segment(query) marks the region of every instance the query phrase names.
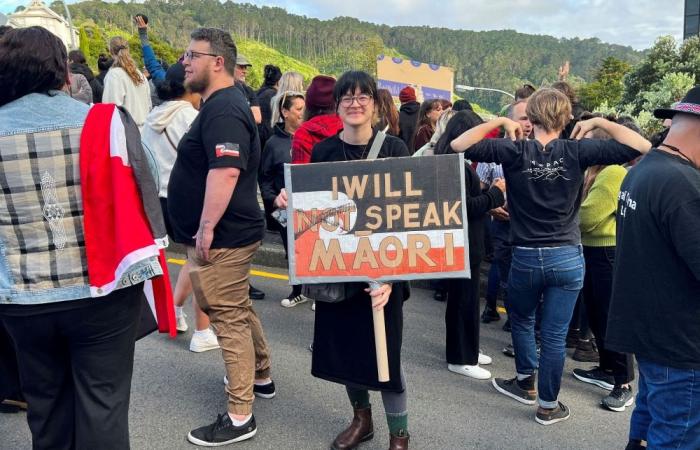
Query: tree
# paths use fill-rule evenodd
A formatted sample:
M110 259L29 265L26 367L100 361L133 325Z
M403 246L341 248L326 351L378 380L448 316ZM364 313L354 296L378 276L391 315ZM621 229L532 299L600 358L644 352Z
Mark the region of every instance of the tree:
M649 91L642 92L642 97L644 101L644 108L647 112L659 108L668 108L675 102L681 100L686 93L695 85L695 76L685 73L678 73L674 72L664 75L662 79L652 85Z
M593 82L583 85L579 91L579 97L581 102L586 109L591 111L600 105L605 102L609 105L617 105L622 98L624 90L623 78L631 69L630 65L626 62L612 56L604 59L596 74Z
M672 36L665 36L658 39L645 58L638 64L625 76L623 81L625 88L620 103L620 107L626 104L632 105L635 115L645 108L647 103L652 104L663 99L655 97L656 94L652 94L653 101L647 100L645 92L658 90L658 84L667 74L686 74L695 80L700 78L700 37L696 36L687 39L678 47ZM669 83L676 82L683 86L683 82L690 78L681 78L674 76L665 82L665 87L673 87Z
M91 50L90 39L88 35L84 26L81 26L79 30L79 47L85 57L86 61L90 61L92 59Z

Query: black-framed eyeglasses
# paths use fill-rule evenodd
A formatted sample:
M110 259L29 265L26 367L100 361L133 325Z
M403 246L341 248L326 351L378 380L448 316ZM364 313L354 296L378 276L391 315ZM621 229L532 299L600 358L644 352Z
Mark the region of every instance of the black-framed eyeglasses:
M192 51L193 50L189 50L184 53L184 59L188 59L190 60L195 59L202 56L208 56L217 57L221 55L219 55L211 53Z
M344 107L350 107L356 100L359 106L367 106L372 98L369 94L362 94L357 96L351 96L347 95L340 98L340 105Z

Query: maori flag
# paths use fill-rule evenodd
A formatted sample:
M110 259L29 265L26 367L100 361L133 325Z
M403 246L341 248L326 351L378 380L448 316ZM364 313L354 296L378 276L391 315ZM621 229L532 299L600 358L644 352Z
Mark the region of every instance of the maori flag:
M444 155L416 158L398 158L285 166L286 185L289 196L287 213L291 220L287 230L290 244L290 279L296 283L308 283L383 280L407 280L425 278L470 278L469 266L463 155Z

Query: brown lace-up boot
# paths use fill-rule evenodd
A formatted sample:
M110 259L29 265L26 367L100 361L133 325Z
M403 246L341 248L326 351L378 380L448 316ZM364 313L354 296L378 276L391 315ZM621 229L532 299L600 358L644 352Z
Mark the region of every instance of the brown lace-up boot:
M389 450L407 450L410 436L407 432L401 431L398 436L390 435L390 445Z
M360 409L354 409L354 417L349 427L343 431L336 437L331 446L331 450L346 450L355 449L360 443L372 439L374 435L371 411L371 407Z

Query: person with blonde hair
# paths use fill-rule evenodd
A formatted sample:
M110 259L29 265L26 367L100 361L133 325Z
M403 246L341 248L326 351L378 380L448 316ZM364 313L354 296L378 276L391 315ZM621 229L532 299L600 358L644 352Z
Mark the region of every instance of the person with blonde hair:
M504 116L472 128L450 142L453 152L462 152L473 161L501 163L506 181L513 249L508 288L509 315L515 354L516 376L510 379L495 378L492 383L497 391L521 403L531 405L539 402L535 420L542 425L553 424L570 418L569 408L558 400L565 357L565 340L568 327L584 277L584 262L578 213L585 170L592 165L623 163L649 151L651 144L636 132L602 118L595 118L577 123L569 140L558 138L571 117L571 103L565 95L555 89L545 88L534 93L527 102L526 114L534 128L534 140L523 140L523 125ZM538 359L534 328L536 310L542 298L541 351ZM602 129L612 136L610 140L580 139L593 129ZM505 129L506 139L483 139L489 132L500 127Z
M105 83L102 101L106 103L113 103L126 109L141 129L152 106L150 88L145 76L140 72L130 54L127 40L118 36L112 38L109 43L109 50L114 61L105 78Z
M293 71L289 71L282 74L282 76L279 81L277 93L270 101L271 111L271 116L270 125L273 129L278 125L282 125L284 127L283 119L280 108L281 99L285 92L304 92L304 80L303 75L298 72Z

